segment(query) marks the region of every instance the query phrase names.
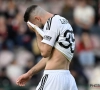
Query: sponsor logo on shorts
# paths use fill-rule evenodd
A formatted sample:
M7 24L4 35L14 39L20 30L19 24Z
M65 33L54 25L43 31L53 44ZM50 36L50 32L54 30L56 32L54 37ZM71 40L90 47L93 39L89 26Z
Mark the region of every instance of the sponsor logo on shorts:
M44 39L50 41L52 37L46 35L45 34Z

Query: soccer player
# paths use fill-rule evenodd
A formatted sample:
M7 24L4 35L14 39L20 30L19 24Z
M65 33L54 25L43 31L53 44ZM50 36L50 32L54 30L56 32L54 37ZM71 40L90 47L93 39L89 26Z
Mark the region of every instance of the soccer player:
M28 21L37 26L41 29L44 34L43 38L42 36L37 29L28 24L29 28L35 32L36 34L38 47L39 47L41 54L43 57L35 66L26 73L20 76L16 81L17 85L21 86L25 86L25 85L31 78L34 75L40 71L44 69L44 72L41 80L39 84L36 89L37 90L78 90L74 78L71 74L69 70L69 66L71 61L73 57L75 45L75 42L73 30L71 26L67 20L59 15L54 15L48 12L39 6L37 5L33 5L29 7L28 7L24 15L24 21L27 22L29 22Z

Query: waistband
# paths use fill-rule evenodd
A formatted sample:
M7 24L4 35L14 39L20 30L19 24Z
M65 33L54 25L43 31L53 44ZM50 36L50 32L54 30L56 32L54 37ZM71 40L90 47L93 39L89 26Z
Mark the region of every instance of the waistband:
M67 73L65 74L70 74L70 71L68 70L44 70L44 74L51 74L56 73L54 74L61 73L65 73L63 74Z

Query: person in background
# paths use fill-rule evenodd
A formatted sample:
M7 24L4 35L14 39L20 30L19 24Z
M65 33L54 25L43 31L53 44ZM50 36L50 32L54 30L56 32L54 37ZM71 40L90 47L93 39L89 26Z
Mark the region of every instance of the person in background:
M8 34L7 33L6 20L4 16L0 16L0 50L6 47L5 46L4 44L7 38Z
M0 89L3 89L1 87L8 87L12 86L12 83L10 79L7 75L6 72L6 68L4 67L0 69L0 85Z
M73 13L74 8L76 3L75 4L75 0L64 0L64 6L61 11L62 11L61 14L61 15L67 19L68 19L68 20L72 26L74 24Z
M83 30L91 30L89 29L93 26L95 19L95 12L93 7L89 5L88 6L87 0L78 0L76 7L75 6L73 17L74 15L74 21L76 26L75 30L76 30L78 34L81 34ZM80 29L79 30L79 28L80 28Z

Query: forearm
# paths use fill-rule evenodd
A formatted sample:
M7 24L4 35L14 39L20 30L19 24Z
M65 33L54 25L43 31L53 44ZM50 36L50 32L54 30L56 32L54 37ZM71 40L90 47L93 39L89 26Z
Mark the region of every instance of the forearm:
M29 28L35 32L37 39L37 43L40 50L42 52L44 45L45 44L41 42L44 36L44 32L37 26L28 21L27 23L28 23ZM30 26L31 26L31 27L30 28Z
M30 29L34 31L36 33L37 41L38 46L40 50L42 56L46 58L50 56L52 48L52 46L46 43L40 42L44 39L42 38L45 37L45 33L37 26L31 23L32 22L27 22ZM50 37L49 37L50 39L52 38Z
M45 68L47 60L49 59L47 58L43 58L34 66L32 66L34 67L30 69L27 73L31 76L35 75L36 74Z
M37 43L41 53L44 47L44 43L40 42L44 39L37 33L39 32L36 32Z

